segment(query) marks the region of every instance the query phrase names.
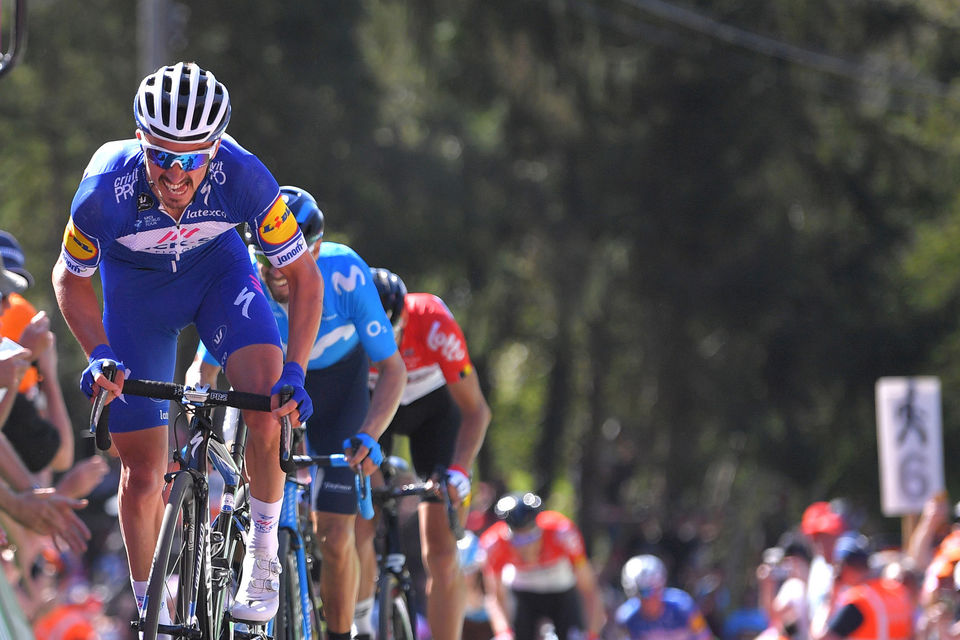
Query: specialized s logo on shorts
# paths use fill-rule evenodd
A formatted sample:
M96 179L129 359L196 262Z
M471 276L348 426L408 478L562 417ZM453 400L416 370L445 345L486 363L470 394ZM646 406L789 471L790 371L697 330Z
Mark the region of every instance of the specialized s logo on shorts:
M97 240L90 238L78 230L71 219L66 227L63 238L63 244L67 254L78 262L85 265L92 266L97 264L99 256L99 244Z
M279 247L294 237L298 230L296 218L279 195L259 226L258 232L261 242L265 249L269 246Z

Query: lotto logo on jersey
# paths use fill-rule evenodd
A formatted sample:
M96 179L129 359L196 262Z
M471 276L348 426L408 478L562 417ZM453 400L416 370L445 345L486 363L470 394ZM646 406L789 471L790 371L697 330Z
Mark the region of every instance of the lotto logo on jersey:
M432 325L426 341L428 348L434 351L439 351L442 356L449 361L454 362L463 359L466 355L465 349L462 342L457 336L452 333L448 334L440 331L441 322L435 321Z
M278 196L270 210L264 218L259 227L259 236L263 244L278 246L282 245L295 236L298 230L298 226L295 217L286 205L282 198Z
M99 253L99 249L97 241L86 236L75 227L72 218L68 224L64 232L63 243L68 254L75 259L80 262L86 263L95 262Z

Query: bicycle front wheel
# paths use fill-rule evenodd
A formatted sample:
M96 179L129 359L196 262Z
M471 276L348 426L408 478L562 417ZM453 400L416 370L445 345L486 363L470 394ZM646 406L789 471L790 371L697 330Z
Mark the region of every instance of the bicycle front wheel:
M297 556L292 544L292 537L289 531L282 528L278 533L278 556L282 566L279 594L279 607L275 622L275 631L273 637L277 640L304 640L306 637L304 633L303 622L304 618L300 595L301 584L299 578Z
M153 559L148 584L141 630L144 640L156 640L159 625L166 623L183 631L190 629L202 634L195 611L204 609L205 599L194 589L196 572L199 567L196 554L203 548L200 532L196 519L193 479L188 473L180 473L175 477L165 509L161 529ZM169 612L170 621L162 620L161 613L162 608Z
M415 640L414 628L411 619L411 611L406 593L394 574L388 572L381 575L378 581L377 597L378 611L378 640Z

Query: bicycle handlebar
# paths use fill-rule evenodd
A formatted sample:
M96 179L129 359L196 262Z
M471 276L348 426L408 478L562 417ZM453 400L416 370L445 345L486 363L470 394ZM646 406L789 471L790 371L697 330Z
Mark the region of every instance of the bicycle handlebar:
M124 380L122 392L129 395L181 402L196 407L221 406L230 406L235 408L267 412L271 412L270 396L240 391L194 388L175 383L133 379ZM103 452L111 447L111 440L107 426L109 405L105 405L108 392L102 388L93 400L89 435L96 438L97 448ZM116 367L109 363L103 366L102 372L108 379L113 380L116 373Z
M291 466L295 469L305 468L316 465L323 467L337 467L342 468L349 467L346 456L341 454L311 456L307 455L291 455L289 458ZM355 472L355 490L359 511L363 518L369 520L373 518L374 514L370 477L363 474L361 469Z

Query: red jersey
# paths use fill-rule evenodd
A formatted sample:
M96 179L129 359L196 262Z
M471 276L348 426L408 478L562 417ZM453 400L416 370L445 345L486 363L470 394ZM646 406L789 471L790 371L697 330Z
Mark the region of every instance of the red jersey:
M574 568L586 560L585 546L580 532L570 519L556 511L543 511L537 515L536 523L542 532L539 554L534 562L525 563L511 542L511 533L505 522L501 521L494 524L481 535L480 544L486 557L484 570L500 576L513 590L541 593L559 593L574 587L576 583Z
M454 382L469 375L473 370L462 331L445 303L437 296L426 293L407 293L404 303L407 318L399 348L400 353L407 370L407 382L400 404L407 405L448 383ZM376 369L371 369L371 385L375 384L377 374Z

